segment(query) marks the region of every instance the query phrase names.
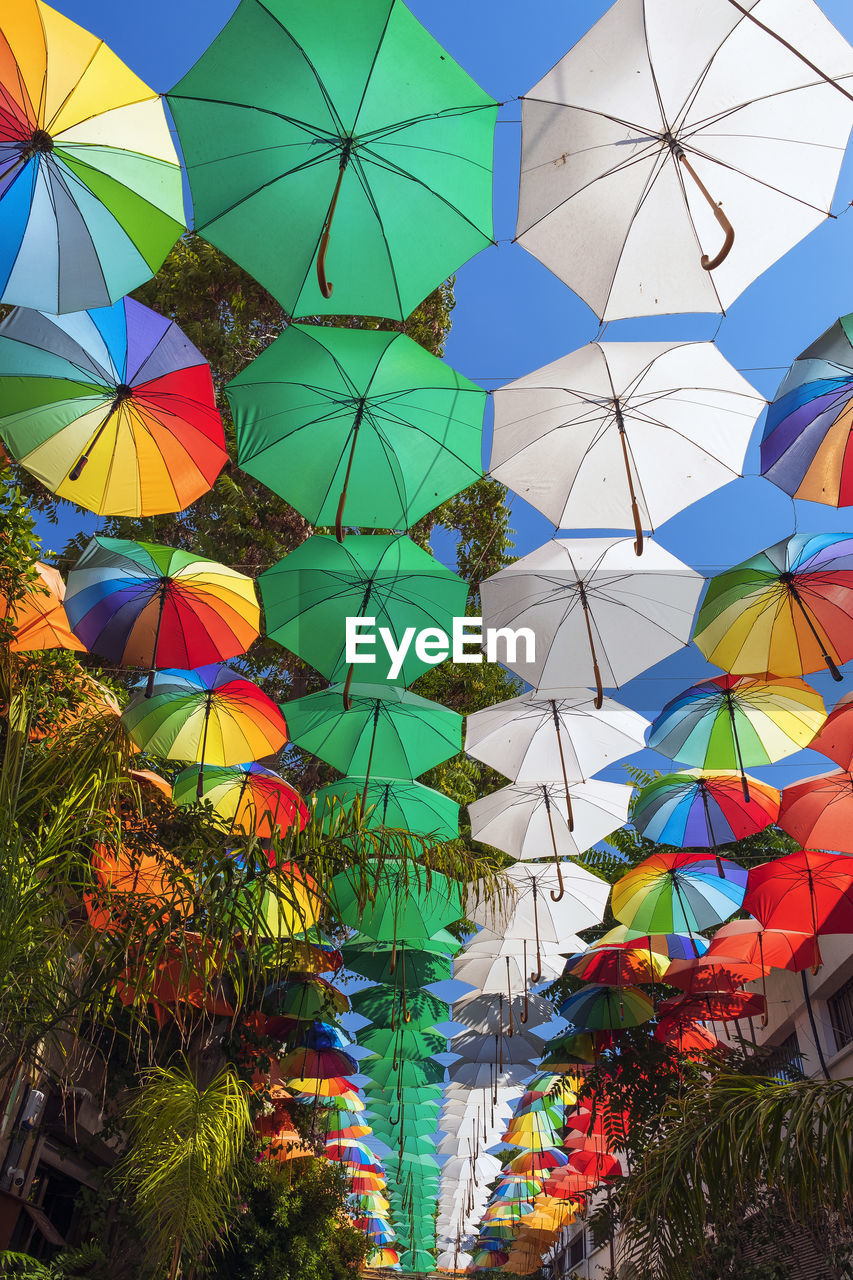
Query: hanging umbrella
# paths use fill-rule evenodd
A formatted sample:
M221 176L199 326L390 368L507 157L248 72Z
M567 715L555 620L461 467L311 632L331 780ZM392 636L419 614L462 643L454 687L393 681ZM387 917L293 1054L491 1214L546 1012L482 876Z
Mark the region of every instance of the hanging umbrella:
M576 857L627 823L631 792L628 785L594 780L571 787L572 824L570 829L565 789L557 784L515 784L505 787L469 804L468 808L473 838L502 850L518 860L538 859L551 853L558 868L562 859Z
M462 717L452 710L395 686L352 683L349 690L350 709L342 712L343 685L339 684L284 705L291 742L332 765L342 773L369 778L373 772L384 778L413 779L459 752L461 748Z
M810 744L810 748L830 758L844 770L853 769L853 692L843 696L834 706L821 730Z
M504 1167L514 1174L532 1174L538 1178L541 1174L567 1165L569 1161L568 1155L560 1149L552 1149L541 1152L526 1152L509 1160Z
M342 951L348 968L375 982L393 986L400 995L410 987L420 987L451 979L451 960L449 955L431 954L408 946L402 941L396 949L396 960L392 967L392 948L390 944L369 951L361 947L343 946ZM408 996L401 1003L404 1021Z
M358 314L404 319L426 295L492 240L492 143L497 106L435 41L399 0L370 0L355 12L344 0L326 0L303 11L275 1L243 0L227 25L168 96L187 167L197 230L262 283L291 315ZM267 250L270 227L288 227L288 253L272 255Z
M583 1030L599 1030L616 1031L648 1021L654 1016L654 1008L650 999L639 988L625 987L617 990L609 986L589 984L565 1000L558 1008L559 1013L571 1023L573 1027Z
M350 536L341 544L331 537L315 534L258 579L264 604L269 637L303 658L330 680L346 679L351 685L355 668L345 657L345 619L375 617L376 636L385 626L397 647L408 627L416 631L437 627L450 634L454 617L464 615L468 589L464 581L403 535ZM441 659L422 660L410 645L394 679L407 686ZM374 648L370 676L378 680L390 678L391 661L380 641Z
M749 801L749 791L744 766L754 767L772 763L808 746L825 721L826 713L822 697L801 679L724 675L694 685L668 702L651 727L647 744L670 758L704 770L739 770L745 800Z
M853 656L853 536L842 534L795 534L712 579L696 621L694 640L707 659L733 674L767 672L777 675L800 675L827 667L834 680L842 680L838 667Z
M537 952L534 938L510 938L482 929L465 947L454 965L454 978L472 986L484 993L516 995L524 992L528 982L554 981L560 976L564 962L556 949L559 944L541 943Z
M754 778L731 773L707 773L691 770L656 777L638 792L631 818L638 832L657 842L681 847L693 845L711 849L715 855L718 847L757 833L778 819L780 798L778 791Z
M261 1009L267 1015L299 1022L313 1022L349 1010L349 1001L346 995L330 983L318 977L285 980L267 987L264 991L261 1002Z
M615 917L635 929L645 929L651 932L696 932L722 922L737 911L743 901L748 873L735 863L696 852L677 851L652 854L617 880L612 889L611 908Z
M853 854L853 773L846 771L833 771L825 774L805 778L784 789L778 822L780 826L804 848L823 849L840 853Z
M404 334L373 330L291 325L225 389L236 423L239 467L271 486L315 526L334 525L341 541L344 523L373 528L407 529L432 509L480 478L482 429L486 394Z
M237 831L269 839L294 827L303 831L308 821L308 811L298 792L277 774L255 763L232 766L209 766L205 769L202 784L202 800L209 802L218 816L227 824L229 833ZM189 805L197 803L199 766L191 766L178 774L173 787L172 796L176 805Z
M575 1068L580 1064L593 1063L597 1054L594 1037L588 1034L571 1031L566 1034L555 1037L547 1042L543 1050L543 1057L540 1065L551 1070L565 1071Z
M590 944L590 948L605 947L620 944L626 944L665 955L672 959L682 959L704 954L709 946L708 940L700 936L676 933L661 933L649 934L640 930L632 929L623 924L618 924Z
M0 325L0 433L10 455L56 495L105 516L145 516L182 511L211 488L228 457L208 362L174 323L127 297L112 306L65 316L51 316L23 308L14 310Z
M252 579L228 567L185 551L132 540L94 537L69 575L66 608L72 627L89 651L121 665L149 667L148 696L153 692L155 668L188 668L223 661L243 653L259 635L259 609Z
M739 962L760 967L763 972L768 972L773 968L787 969L794 972L811 967L814 962L814 944L811 932L764 928L757 919L743 919L729 922L715 931L708 947L707 956L729 961Z
M509 383L494 393L495 417L490 474L532 504L558 528L634 528L637 554L642 554L644 533L739 476L752 429L766 402L725 359L713 343L592 342L542 369Z
M769 13L770 34L742 16L751 8L713 0L700 13L660 0L619 0L522 100L522 158L517 240L562 279L605 320L652 314L725 311L747 285L827 217L853 119L849 96L818 78L813 67L835 80L853 73L853 51L811 0Z
M358 1069L355 1059L341 1050L333 1048L316 1049L306 1048L296 1048L279 1060L279 1068L286 1081L293 1078L306 1078L325 1079L354 1074Z
M181 171L159 96L136 76L102 41L39 0L20 0L0 34L0 123L0 203L4 232L0 254L0 301L57 313L107 305L155 275L184 227Z
M689 1021L671 1017L664 1017L659 1020L653 1032L654 1038L660 1042L671 1047L684 1056L702 1056L717 1049L720 1043L715 1035L700 1021Z
M435 840L455 840L459 833L459 806L448 797L418 783L375 776L371 779L348 778L318 789L314 794L315 809L325 830L335 832L355 807L367 829L399 829L416 836L431 837Z
M4 617L13 631L9 644L10 652L29 652L53 648L60 648L86 653L86 647L71 631L69 620L64 608L65 584L58 570L36 560L33 566L34 574L22 597L12 602L6 600Z
M569 1155L568 1165L572 1171L595 1179L597 1184L614 1177L622 1176L622 1166L619 1158L613 1155L603 1155L592 1151L574 1150Z
M607 697L597 711L588 690L579 690L558 698L540 698L533 691L474 713L467 718L465 748L468 754L496 769L514 782L524 784L564 782L569 821L573 825L570 784L579 782L642 747L648 722L634 712Z
M565 973L584 981L613 986L660 982L672 963L668 958L648 950L637 948L632 944L620 944L604 948L598 947L568 956Z
M839 319L795 360L769 408L761 443L761 473L792 497L845 508L853 503L853 479L848 452L851 423L850 402L853 391L853 351L851 347L853 316L848 315Z
M743 905L765 928L811 932L815 939L818 935L853 932L853 861L848 856L807 850L784 856L751 869Z
M553 1005L544 997L528 994L523 1008L521 998L510 999L509 994L499 993L480 993L462 997L454 1003L452 1021L461 1025L469 1030L483 1032L494 1032L504 1025L513 1030L516 1022L527 1025L530 1029L550 1021L554 1015Z
M758 965L717 956L711 956L707 954L702 957L673 962L667 975L667 983L690 995L706 992L732 992L740 990L744 984L762 975L762 968Z
M399 1013L401 993L387 987L380 986L355 992L352 996L352 1008L362 1016L381 1026L394 1027ZM435 1024L450 1020L449 1004L426 991L409 990L407 994L408 1025L430 1031Z
M731 992L708 992L683 995L663 1001L658 1007L659 1013L666 1017L674 1016L689 1023L695 1020L710 1021L734 1021L742 1017L763 1016L766 1012L766 1004L763 995L757 992L735 991Z
M536 640L535 657L528 656L525 644L519 646L524 656L508 654L504 664L541 692L563 690L567 687L596 687L596 708L603 705L603 687L618 687L688 643L693 617L703 582L702 577L651 541L638 563L632 539L554 539L481 583L483 624L490 628L530 629Z
M396 940L411 942L418 938L428 938L464 915L459 887L443 875L404 861L387 859L381 862L370 860L362 867L341 872L331 881L330 900L335 916L342 924L358 929L367 936L381 941Z
M203 789L203 764L229 765L265 757L279 751L287 740L286 725L276 705L260 688L223 665L208 665L193 671L163 671L156 674L150 699L146 691L137 693L125 708L122 718L132 739L140 748L160 757L199 763L198 793Z
M138 851L123 847L114 850L104 844L96 844L91 862L98 889L82 896L91 928L104 932L114 932L124 927L131 918L146 917L151 921L148 932L156 927L155 921L189 916L193 913L192 880L187 870L175 859L161 849L154 852ZM164 914L158 914L161 906Z
M429 1059L407 1059L401 1058L392 1059L388 1058L375 1060L371 1058L362 1063L363 1074L367 1075L374 1084L399 1089L427 1084L435 1084L443 1082L445 1067Z

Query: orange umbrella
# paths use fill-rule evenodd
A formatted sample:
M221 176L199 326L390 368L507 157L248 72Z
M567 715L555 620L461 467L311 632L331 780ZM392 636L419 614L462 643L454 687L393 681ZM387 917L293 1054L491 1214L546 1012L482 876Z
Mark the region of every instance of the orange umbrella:
M86 646L73 634L64 608L65 584L58 570L38 561L34 565L38 579L29 585L23 598L10 605L7 601L4 617L9 618L14 627L15 634L8 647L13 651L20 652L59 648L80 652L87 652Z
M155 1017L159 1026L163 1026L172 1018L179 1021L179 1006L185 1005L211 1016L232 1016L235 1010L232 998L225 994L222 978L216 973L217 962L222 962L213 944L199 934L184 933L179 943L170 944L163 959L158 962L150 985L140 989L139 977L128 970L124 979L117 982L117 994L125 1007L134 1004L141 995L153 1004Z
M711 1031L702 1022L666 1017L660 1020L655 1029L654 1036L659 1042L670 1046L686 1057L701 1056L719 1047L720 1043Z
M91 926L102 932L113 932L121 928L128 915L138 913L140 906L162 904L165 909L162 918L165 922L172 913L184 918L193 913L191 890L186 873L178 862L163 850L159 849L154 853L138 853L125 847L115 852L99 843L95 847L92 863L96 877L105 893L84 893L84 902ZM148 933L157 927L153 921L149 926Z

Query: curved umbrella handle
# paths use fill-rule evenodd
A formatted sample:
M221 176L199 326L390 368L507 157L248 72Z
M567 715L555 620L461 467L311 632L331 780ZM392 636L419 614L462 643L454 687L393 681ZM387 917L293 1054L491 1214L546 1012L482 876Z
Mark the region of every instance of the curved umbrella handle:
M565 896L565 887L562 875L560 859L555 859L558 879L558 891L550 890L551 901L558 902Z
M348 711L352 709L352 702L350 692L354 676L354 664L351 664L348 671L343 692L343 707L344 711Z
M317 259L317 275L318 283L322 296L327 299L331 297L333 290L333 284L326 279L325 264L332 224L341 187L343 175L349 158L349 150L345 149L342 156L336 183L324 224L318 248Z
M700 263L703 269L710 272L720 266L728 256L734 244L735 238L735 232L731 223L719 204L713 198L698 175L682 149L678 148L675 152L677 158L688 173L711 208L718 223L724 229L725 237L723 246L712 260L706 253L701 256Z

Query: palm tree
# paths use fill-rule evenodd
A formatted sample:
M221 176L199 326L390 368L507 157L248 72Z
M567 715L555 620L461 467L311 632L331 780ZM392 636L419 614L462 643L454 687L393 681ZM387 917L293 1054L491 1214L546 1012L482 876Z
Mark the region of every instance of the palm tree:
M169 1280L175 1280L183 1259L197 1263L205 1252L222 1242L236 1201L240 1163L252 1123L245 1090L231 1068L224 1068L203 1088L185 1058L174 1066L153 1068L121 1117L129 1138L129 1149L115 1172L117 1183L132 1194L139 1223L149 1241L153 1268L169 1267Z
M853 1085L847 1080L785 1082L755 1075L719 1075L690 1088L684 1097L671 1103L662 1114L658 1136L632 1170L621 1194L622 1249L628 1266L623 1274L647 1280L695 1280L697 1264L706 1260L722 1233L753 1213L760 1226L763 1212L780 1206L787 1220L807 1229L819 1222L824 1245L839 1228L845 1245L853 1244L847 1227L853 1208Z

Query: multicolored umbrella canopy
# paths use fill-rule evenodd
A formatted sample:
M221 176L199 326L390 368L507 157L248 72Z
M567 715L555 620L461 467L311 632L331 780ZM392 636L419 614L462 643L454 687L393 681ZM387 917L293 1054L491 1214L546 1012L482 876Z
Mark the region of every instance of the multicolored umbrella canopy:
M57 569L37 561L33 566L34 576L22 597L12 603L5 601L4 617L15 631L9 642L9 649L14 652L28 652L52 648L60 648L86 653L86 646L72 633L64 605L66 590L65 583Z
M707 773L691 770L661 776L644 786L637 795L632 817L636 829L648 838L664 844L716 848L754 834L777 820L780 798L777 790L752 777L746 778L747 798L740 775L736 773Z
M795 534L711 579L696 621L694 640L707 659L734 675L768 672L777 675L799 675L827 668L835 680L842 680L838 667L853 656L853 534Z
M615 988L610 986L589 984L571 996L559 1006L559 1013L577 1029L615 1031L640 1024L654 1017L654 1006L648 996L638 988L630 987Z
M369 828L383 828L402 829L416 836L431 837L437 840L453 840L459 836L459 806L447 796L416 782L374 777L369 780L348 778L317 790L314 795L317 815L329 831L335 829L356 803L361 803L364 824Z
M258 578L265 609L268 636L306 661L332 681L352 676L355 669L345 659L346 618L375 617L376 645L361 652L376 657L368 672L373 680L390 679L391 660L378 637L378 628L387 627L397 647L408 627L416 631L437 627L450 635L453 617L464 615L468 592L467 583L406 537L392 534L353 536L339 544L334 537L316 534ZM411 643L393 682L408 685L442 659L422 660Z
M69 575L66 608L73 629L90 651L121 665L149 667L148 693L153 690L155 668L184 668L205 666L243 653L258 636L260 613L252 579L228 567L186 551L123 539L94 537Z
M769 764L808 746L825 721L826 713L821 696L802 680L793 677L783 678L723 675L694 685L667 703L652 725L647 744L670 758L706 770L740 770L744 788L744 768Z
M838 507L853 505L853 465L850 448L851 402L853 395L853 315L846 315L838 320L794 361L769 408L761 444L761 473L792 497Z
M265 757L279 751L287 739L286 724L276 704L255 684L242 678L225 665L207 665L193 671L171 670L156 673L151 698L145 695L144 688L134 696L121 715L132 739L139 747L163 758L202 764L229 765ZM203 777L200 770L198 786L203 787Z
M615 926L594 942L590 944L591 948L605 947L617 944L627 944L667 956L671 959L684 959L703 954L709 949L708 940L700 936L694 936L677 933L659 933L651 934L620 924Z
M450 709L393 685L364 684L353 682L348 690L349 710L342 711L343 683L286 703L286 713L291 741L347 774L365 777L374 774L387 778L413 779L461 751L462 717Z
M39 0L18 0L4 12L0 51L0 301L60 314L109 305L156 273L184 226L181 170L160 99L102 41Z
M243 0L228 24L168 96L187 166L197 230L268 288L291 315L362 314L404 319L428 293L492 240L492 146L497 106L432 38L400 0L367 0L355 9L345 0L332 0L298 9L281 0ZM270 227L288 227L288 253L269 254Z
M624 943L605 947L594 947L585 952L568 956L565 973L585 981L608 985L624 985L660 982L670 965L670 959L651 950Z
M481 474L481 443L486 394L404 334L383 331L292 325L228 385L226 391L236 424L239 467L268 484L315 526L335 525L340 540L344 524L373 528L406 529L446 499L478 480Z
M644 929L652 933L692 933L723 922L742 905L747 881L747 872L735 863L701 853L678 851L655 853L624 874L613 886L611 904L614 916L633 929Z
M232 766L207 766L204 770L200 798L209 802L230 832L237 831L265 838L284 833L295 825L302 831L308 822L308 810L297 791L279 775L254 762ZM198 801L199 766L192 766L182 771L176 778L172 793L176 805L192 805Z
M784 789L778 824L804 848L823 849L840 853L853 854L853 773L846 771L835 771L805 778Z
M58 496L105 516L145 516L182 511L210 489L228 457L208 362L173 322L127 297L110 307L55 317L18 307L0 325L0 434L11 456Z
M459 887L445 876L404 860L387 859L381 862L369 861L365 866L341 872L331 882L330 901L336 917L343 924L358 929L367 936L381 941L398 939L410 943L417 939L427 939L465 914Z

